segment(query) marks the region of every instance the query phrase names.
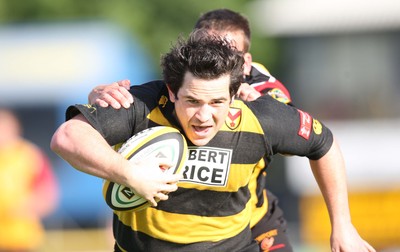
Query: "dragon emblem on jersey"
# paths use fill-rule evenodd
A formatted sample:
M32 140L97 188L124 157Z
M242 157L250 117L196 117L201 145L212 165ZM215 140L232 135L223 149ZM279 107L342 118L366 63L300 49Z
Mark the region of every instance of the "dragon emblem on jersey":
M236 129L239 125L241 121L242 111L240 108L237 108L231 107L229 111L228 115L225 121L226 126L230 129L232 130Z

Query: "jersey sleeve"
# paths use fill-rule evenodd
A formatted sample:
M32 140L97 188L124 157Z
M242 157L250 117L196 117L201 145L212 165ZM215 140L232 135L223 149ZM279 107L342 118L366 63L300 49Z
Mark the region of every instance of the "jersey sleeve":
M268 96L262 96L254 102L249 103L256 115L263 128L266 143L272 150L273 154L279 153L285 155L290 155L305 156L312 160L317 160L326 154L329 150L333 142L333 136L331 130L308 113L293 107L283 104Z
M81 104L76 104L78 105L70 106L67 110L67 120L71 119L71 118L80 113L84 116L93 127L104 137L108 144L113 145L124 141L129 138L133 131L133 124L131 123L134 119L132 111L132 106L128 109L114 109L110 106L105 108L95 105Z
M115 109L110 106L104 108L97 105L79 104L69 107L66 112L66 121L81 113L88 121L105 139L110 145L114 145L123 142L136 133L146 128L148 121L147 116L150 110L158 104L157 95L166 85L161 81L153 81L140 85L132 86L130 90L135 102L127 109L123 108Z

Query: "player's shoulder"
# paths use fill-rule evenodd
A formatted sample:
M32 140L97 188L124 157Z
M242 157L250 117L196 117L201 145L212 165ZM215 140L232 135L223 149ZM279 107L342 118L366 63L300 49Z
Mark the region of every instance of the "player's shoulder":
M252 64L251 75L247 77L246 81L259 92L262 94L267 94L277 100L283 103L287 104L291 104L291 97L290 93L286 87L278 80L273 76L270 73L267 68L263 65L254 61Z
M167 93L166 83L162 80L155 80L141 84L131 86L131 87L129 91L131 93L135 100L139 100L145 102L145 103L154 102L154 100L158 100L159 96L163 94Z
M143 91L147 93L149 90L158 91L156 90L161 90L167 86L163 80L153 80L151 81L140 84L136 84L132 85L130 90L133 95L135 95L139 92Z
M279 105L280 104L282 104L272 97L268 95L265 95L261 96L257 99L253 101L244 101L240 99L235 99L232 103L230 108L239 109L244 113L248 113L249 112L255 114L256 116L264 114L268 114L267 111L272 110L274 110L275 106L281 106Z

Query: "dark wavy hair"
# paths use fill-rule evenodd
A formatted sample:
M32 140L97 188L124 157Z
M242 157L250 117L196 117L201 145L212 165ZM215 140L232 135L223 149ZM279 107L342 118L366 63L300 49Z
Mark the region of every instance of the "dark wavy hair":
M190 72L197 78L208 80L216 79L224 75L230 75L230 84L229 91L231 96L235 95L239 87L243 81L243 67L244 61L243 54L230 44L230 42L224 38L208 34L203 28L192 32L186 41L181 36L175 45L171 48L170 52L162 56L161 61L162 72L164 80L175 95L176 96L183 83L186 72Z

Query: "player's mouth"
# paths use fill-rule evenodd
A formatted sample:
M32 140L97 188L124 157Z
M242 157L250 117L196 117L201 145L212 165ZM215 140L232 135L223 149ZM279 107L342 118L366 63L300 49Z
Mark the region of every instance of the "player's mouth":
M212 128L212 126L195 126L193 125L192 127L196 135L200 136L201 137L206 137L210 132Z

